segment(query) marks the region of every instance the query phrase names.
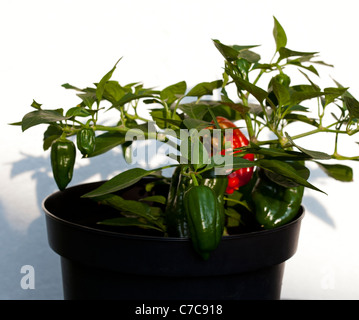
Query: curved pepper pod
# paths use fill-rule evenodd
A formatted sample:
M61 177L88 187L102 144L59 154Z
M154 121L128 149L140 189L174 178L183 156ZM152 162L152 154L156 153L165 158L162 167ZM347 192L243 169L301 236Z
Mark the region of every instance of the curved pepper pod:
M304 186L300 186L288 188L277 184L266 177L264 173L260 172L257 182L252 192L252 198L254 203L256 220L266 229L271 229L286 224L295 218L301 205L304 190Z
M223 233L223 227L220 208L219 207L217 197L213 190L207 186L201 185L199 186L194 186L185 193L184 204L190 235L194 249L201 255L204 260L206 260L210 257L210 253L217 248Z
M53 142L51 148L51 156L50 154L51 161L51 165L54 178L57 185L60 190L64 190L69 183L72 179L76 155L76 148L73 142L67 139L61 140L61 139Z

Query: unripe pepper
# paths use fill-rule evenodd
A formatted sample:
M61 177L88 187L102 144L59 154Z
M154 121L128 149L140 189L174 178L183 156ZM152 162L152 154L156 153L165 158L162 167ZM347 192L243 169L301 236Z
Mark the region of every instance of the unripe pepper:
M223 227L221 213L216 194L210 187L202 185L194 186L186 191L184 198L184 207L186 214L190 235L194 249L206 260L209 258L211 252L216 249L220 241L223 231Z
M248 168L241 168L235 171L228 175L228 185L226 191L229 195L240 187L246 185L250 181L253 174L253 166ZM249 145L249 141L241 131L240 129L236 128L233 132L232 138L230 142L232 147L228 150L221 150L221 154L223 155L227 152L241 147ZM234 128L237 126L232 122L226 118L221 116L217 116L216 118L219 125L221 129ZM242 158L252 161L254 160L254 154L247 154ZM241 151L237 150L232 153L237 153ZM226 140L223 142L226 143ZM214 123L214 121L211 122Z
M95 133L93 129L91 128L82 128L77 134L77 146L80 151L84 157L88 157L94 151L95 147Z
M289 86L291 82L291 80L289 76L283 73L280 73L271 79L268 86L268 97L276 107L278 104L278 100L273 90L273 81L275 81L281 85L287 88L289 88ZM266 102L267 106L270 106L270 104L267 100Z
M166 222L168 235L172 237L185 237L189 236L187 219L184 208L184 198L185 192L194 186L192 179L188 176L181 174L182 166L177 166L172 176L171 183L167 199L166 210ZM202 179L198 179L200 185L206 186L212 189L216 193L221 218L220 222L224 227L224 201L223 197L227 186L228 180L226 176L214 176L214 170L206 171L206 172L202 175ZM220 232L217 235L220 239L222 235ZM223 230L222 225L221 228Z
M268 178L262 170L259 170L257 182L252 191L252 197L255 208L255 216L257 221L266 229L271 229L285 224L293 220L298 213L301 204L304 191L304 187L302 186L289 187L289 188L279 185Z
M50 154L52 170L55 181L57 185L60 190L64 190L68 184L72 179L76 155L76 148L73 142L69 140L60 138L52 143L51 150L51 154Z
M169 236L174 237L186 237L189 235L187 221L184 208L184 195L186 191L190 187L192 183L190 178L181 174L182 166L177 166L172 176L171 183L167 199L166 210L166 220L167 232Z
M224 194L227 188L228 182L228 181L227 177L222 175L216 176L214 174L214 170L209 170L211 171L206 171L202 176L204 177L203 178L200 182L200 184L208 187L213 190L217 198L218 205L220 217L220 228L221 232L217 232L216 235L218 237L217 241L220 242L221 239L223 234L225 220L224 205L225 203L224 198Z

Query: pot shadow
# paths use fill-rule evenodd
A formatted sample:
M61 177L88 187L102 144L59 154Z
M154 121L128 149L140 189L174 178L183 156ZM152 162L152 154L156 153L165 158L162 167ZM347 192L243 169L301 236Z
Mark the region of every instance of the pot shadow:
M28 227L27 232L13 229L6 218L5 208L0 202L0 241L1 245L0 249L0 275L0 300L55 300L62 299L62 290L61 273L58 256L51 251L47 243L47 239L45 233L45 222L43 217L34 220ZM34 288L24 286L28 281L28 272L21 272L21 267L29 265L34 268Z

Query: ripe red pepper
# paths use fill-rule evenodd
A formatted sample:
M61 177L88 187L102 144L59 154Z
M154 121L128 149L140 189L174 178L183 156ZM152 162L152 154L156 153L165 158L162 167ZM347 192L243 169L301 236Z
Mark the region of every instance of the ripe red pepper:
M253 172L253 167L248 168L241 168L235 171L228 175L228 185L226 191L229 195L240 187L246 185L251 179ZM237 128L233 130L233 135L231 143L231 148L226 150L222 149L221 153L223 156L227 150L227 152L244 146L248 146L249 142L245 136L241 131ZM231 128L235 128L237 126L226 118L221 116L217 116L216 118L219 125L221 129ZM242 158L252 161L254 160L254 154L247 154ZM234 153L242 152L239 149L233 152ZM214 123L214 121L211 122Z

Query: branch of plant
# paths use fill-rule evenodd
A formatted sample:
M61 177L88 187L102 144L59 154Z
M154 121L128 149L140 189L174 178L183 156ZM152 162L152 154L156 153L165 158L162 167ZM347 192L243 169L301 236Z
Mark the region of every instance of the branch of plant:
M325 132L339 134L350 134L348 135L354 134L353 132L349 133L349 132L343 130L339 130L331 129L330 128L336 125L339 122L336 122L332 124L325 127L321 126L316 129L306 132L297 135L291 136L292 140L295 140L321 132ZM280 138L286 139L287 138L281 136L279 132L274 132L278 137L278 139L269 140L261 141L257 141L257 144L260 145L273 144L278 143L280 142ZM359 131L359 129L357 129L355 133ZM271 127L271 131L273 131Z

